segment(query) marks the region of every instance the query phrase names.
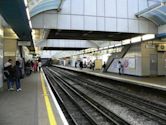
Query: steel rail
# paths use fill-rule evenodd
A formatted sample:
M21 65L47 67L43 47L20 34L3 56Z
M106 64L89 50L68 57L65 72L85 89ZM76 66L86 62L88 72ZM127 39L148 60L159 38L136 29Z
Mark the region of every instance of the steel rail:
M75 90L76 89L72 87L68 84L66 84L66 81L62 80L64 79L57 76L53 76L57 78L55 79L59 79L61 82L62 83L64 84L69 88L76 94L78 95L85 100L87 101L85 102L87 102L103 115L112 122L114 122L114 124L119 125L123 125L121 124L125 125L129 125L129 123L127 121L123 120L113 113L112 114L109 110L108 112L108 109L104 108L102 105L98 104L93 104L97 102L93 101L92 103L92 100L88 100L91 98L86 98L79 93L79 92ZM103 109L106 111L104 112L103 113ZM106 112L107 109L107 115L105 112Z
M95 92L100 92L100 94L104 94L104 95L120 102L123 103L127 104L127 105L132 107L133 109L137 109L137 111L141 110L142 111L148 114L146 115L146 116L150 117L148 115L149 114L152 116L156 117L166 122L166 117L162 115L159 113L157 113L153 111L154 109L153 107L152 110L147 109L149 108L144 109L140 106L136 105L138 106L133 105L132 103L128 101L127 103L126 100L116 98L110 95L110 92L113 92L110 90L109 92L105 93L105 92L101 90L101 88L97 90L97 86L96 85L94 89L94 84L91 88L90 86L91 90L97 91ZM89 87L87 86L91 83L88 82L87 84L85 79L83 80L81 80L79 77L79 80L77 80L75 79L74 81L78 83L77 84L81 82L85 83L81 85L83 85L87 87ZM73 81L73 78L72 80L71 76L69 77L68 78L66 74L65 76L63 71L63 76ZM150 106L149 107L150 109Z

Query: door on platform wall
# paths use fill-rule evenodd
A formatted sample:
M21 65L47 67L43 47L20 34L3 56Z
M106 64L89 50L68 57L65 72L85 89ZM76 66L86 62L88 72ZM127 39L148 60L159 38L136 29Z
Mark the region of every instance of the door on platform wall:
M156 54L151 54L150 57L150 75L157 75L158 73L158 59Z

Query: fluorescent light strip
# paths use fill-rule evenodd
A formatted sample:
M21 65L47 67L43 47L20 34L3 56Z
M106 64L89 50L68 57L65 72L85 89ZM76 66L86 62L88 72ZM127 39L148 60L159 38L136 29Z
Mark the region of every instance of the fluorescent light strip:
M140 37L135 37L131 39L131 43L134 43L141 42L141 37L139 36Z
M109 48L113 48L114 46L115 45L111 45L110 47L109 45Z
M26 8L26 11L27 15L29 21L30 19L30 17L29 10L30 9Z
M123 40L122 43L122 45L125 45L130 44L131 39L126 39L128 40Z
M32 30L32 25L31 21L29 21L29 25Z
M155 35L153 34L147 34L142 36L142 40L148 40L156 38L155 37Z
M104 49L108 49L108 45L107 47L104 47Z
M25 7L29 6L28 5L28 4L27 0L24 0Z
M3 36L4 34L3 29L0 29L0 36Z
M123 45L120 43L116 44L115 43L115 47L118 47Z

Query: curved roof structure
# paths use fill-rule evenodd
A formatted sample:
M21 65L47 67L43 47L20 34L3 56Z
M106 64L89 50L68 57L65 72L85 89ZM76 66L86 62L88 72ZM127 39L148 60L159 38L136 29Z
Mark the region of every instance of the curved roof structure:
M30 12L30 16L32 17L40 13L50 10L59 10L63 0L44 0L42 1L36 5L36 6L32 8Z
M151 6L151 7L148 8L136 14L137 17L143 17L151 21L157 25L162 25L166 24L166 0L163 0L163 1Z

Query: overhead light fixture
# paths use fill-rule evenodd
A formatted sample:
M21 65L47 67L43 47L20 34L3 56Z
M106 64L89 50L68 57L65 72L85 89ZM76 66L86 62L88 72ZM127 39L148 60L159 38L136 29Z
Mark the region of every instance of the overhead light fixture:
M4 32L3 33L3 29L0 28L0 36L3 36Z
M122 41L122 45L125 45L130 44L131 40L132 39L127 39Z
M102 47L100 48L98 49L100 50L105 49Z
M120 43L116 44L115 43L115 47L118 47L123 45Z
M141 36L137 36L139 37L135 37L131 39L131 43L134 43L141 42Z
M24 0L25 7L29 6L28 5L28 4L27 0Z
M108 49L108 46L107 46L105 47L104 48L104 49Z
M111 45L110 47L109 45L109 48L113 48L114 46L115 45Z
M142 38L143 41L153 39L155 38L155 34L145 34L147 35L143 35Z
M32 24L30 20L29 21L29 25L32 30Z

